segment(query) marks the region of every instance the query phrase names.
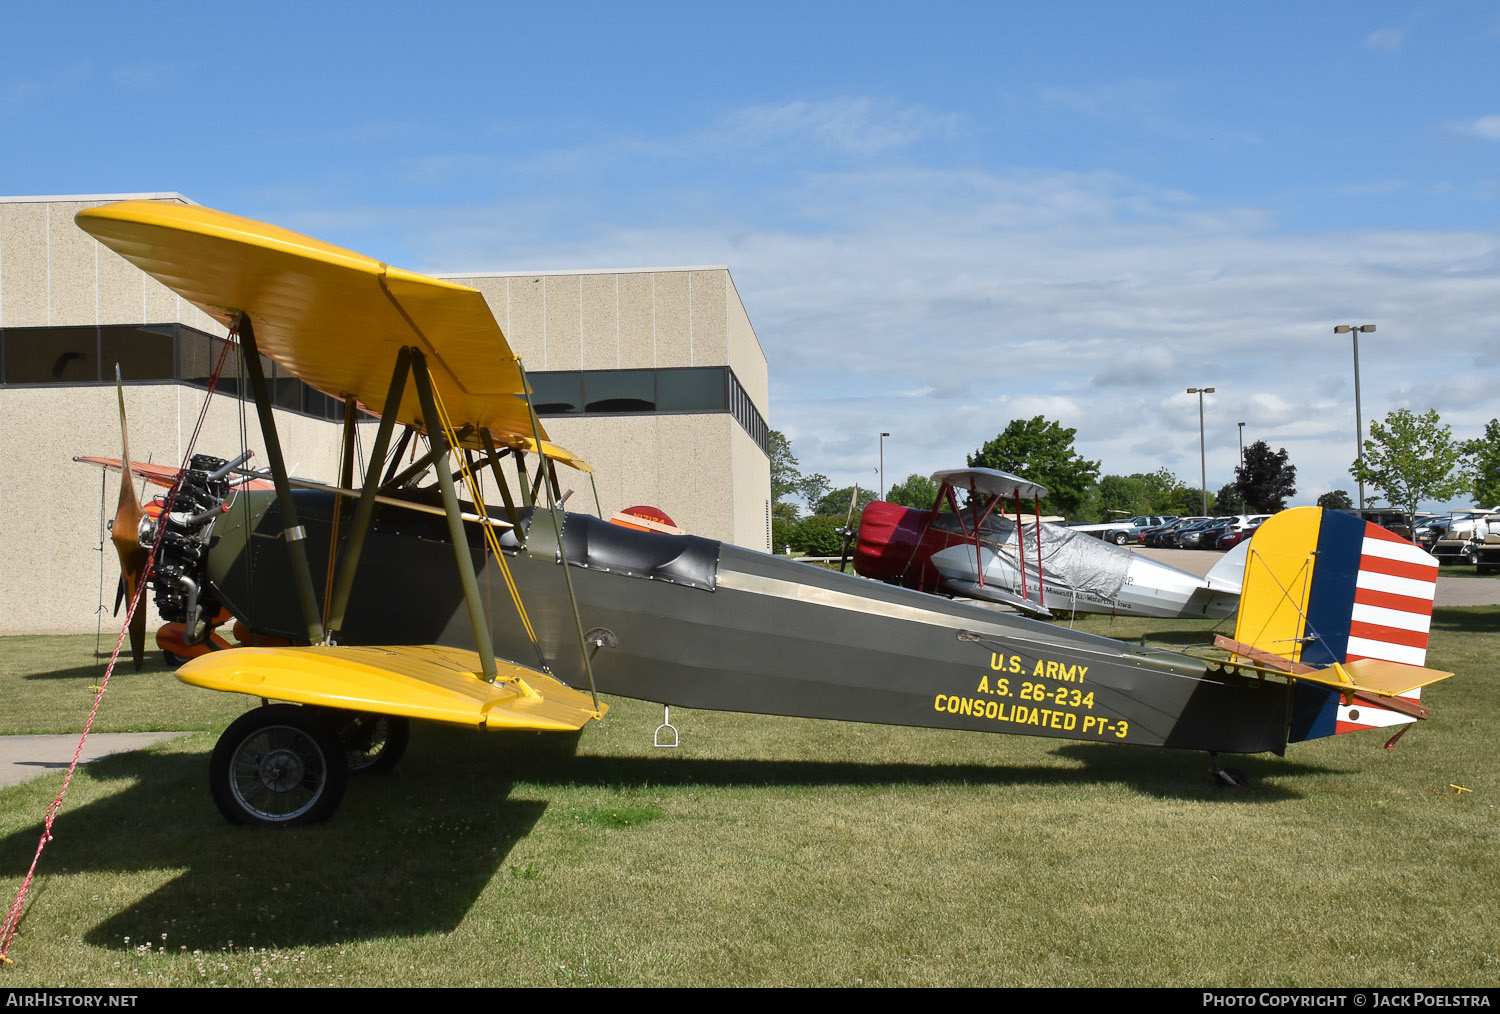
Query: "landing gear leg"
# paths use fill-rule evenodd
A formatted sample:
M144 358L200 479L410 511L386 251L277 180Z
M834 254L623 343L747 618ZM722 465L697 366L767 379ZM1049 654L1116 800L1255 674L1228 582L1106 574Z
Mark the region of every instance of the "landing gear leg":
M1250 783L1247 775L1238 769L1220 764L1218 752L1210 752L1210 770L1214 784L1221 787L1234 788L1246 787Z

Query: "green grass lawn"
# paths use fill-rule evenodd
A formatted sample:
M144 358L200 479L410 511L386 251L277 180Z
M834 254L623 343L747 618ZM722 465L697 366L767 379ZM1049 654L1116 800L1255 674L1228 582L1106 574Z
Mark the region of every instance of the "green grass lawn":
M206 792L207 757L218 731L254 701L183 687L162 668L112 679L98 728L204 730L153 749L98 761L75 778L0 985L976 985L1238 985L1493 986L1500 982L1500 822L1494 722L1500 711L1500 608L1438 609L1428 664L1460 673L1423 695L1435 714L1387 752L1380 732L1335 737L1236 762L1256 780L1245 791L1213 788L1203 754L999 736L673 710L684 744L674 752L650 746L661 708L618 698L606 720L573 737L482 733L418 726L408 755L392 774L357 778L329 824L290 832L243 831L223 823ZM0 640L0 732L73 732L87 715L97 674L91 637ZM57 773L0 792L0 880L7 906L34 852L43 810L62 782ZM1106 635L1178 645L1209 640L1209 624L1093 618L1077 625Z

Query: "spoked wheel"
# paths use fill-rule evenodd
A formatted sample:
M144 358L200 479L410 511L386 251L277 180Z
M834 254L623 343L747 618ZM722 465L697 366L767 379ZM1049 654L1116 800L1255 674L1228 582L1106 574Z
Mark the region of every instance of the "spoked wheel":
M294 705L280 704L261 707L240 717L223 734L213 750L210 767L210 781L213 798L220 811L231 823L283 827L316 823L328 818L339 804L347 786L348 772L345 751L335 734L316 711Z
M409 721L406 717L329 709L323 712L324 719L335 732L345 751L346 764L351 774L389 772L403 756L408 744L409 734Z

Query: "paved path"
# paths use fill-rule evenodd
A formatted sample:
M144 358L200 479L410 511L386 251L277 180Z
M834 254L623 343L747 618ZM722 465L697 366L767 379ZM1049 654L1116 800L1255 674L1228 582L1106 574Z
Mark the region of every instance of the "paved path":
M78 734L60 735L32 735L0 736L0 787L14 785L55 770L65 770L71 762L78 743ZM183 732L144 732L140 733L97 733L89 736L81 760L87 762L112 754L140 749L158 742L188 734Z
M1442 606L1500 605L1500 577L1445 577L1440 573L1435 604ZM1175 549L1133 548L1133 551L1160 562L1203 577L1224 555L1215 551ZM1456 568L1444 568L1445 573Z

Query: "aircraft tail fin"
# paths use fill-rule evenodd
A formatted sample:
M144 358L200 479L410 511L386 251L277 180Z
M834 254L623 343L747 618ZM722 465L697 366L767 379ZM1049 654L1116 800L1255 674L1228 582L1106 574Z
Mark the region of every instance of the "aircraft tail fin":
M1211 590L1239 594L1242 588L1250 540L1242 541L1227 551L1209 571L1205 577L1208 586Z
M1409 678L1387 675L1388 685L1410 687L1389 698L1363 688L1341 688L1337 669L1367 658L1419 670L1424 667L1437 577L1437 562L1414 544L1356 516L1312 507L1281 512L1264 523L1249 544L1235 635L1243 657L1264 662L1267 654L1298 667L1333 671L1332 679L1299 681L1289 739L1296 741L1370 728L1404 725L1426 715L1416 688L1431 680L1414 671Z

